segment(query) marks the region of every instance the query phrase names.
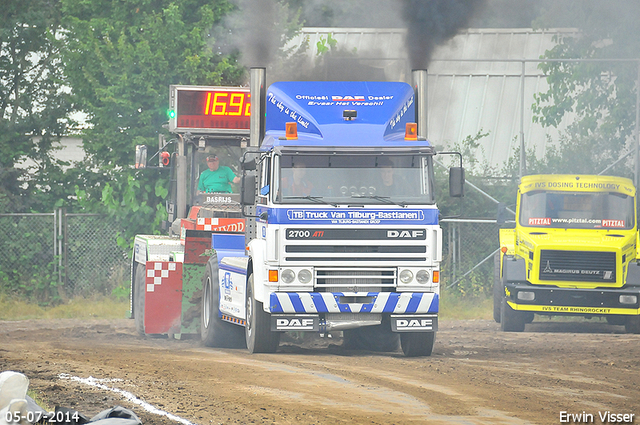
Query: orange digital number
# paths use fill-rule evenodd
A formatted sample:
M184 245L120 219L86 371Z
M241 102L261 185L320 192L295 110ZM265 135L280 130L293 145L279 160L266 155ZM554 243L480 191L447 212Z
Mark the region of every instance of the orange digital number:
M227 97L227 93L215 93L214 98L214 100L211 111L211 115L227 115L226 111L227 101L219 101L218 98L221 97L225 98Z
M230 97L229 104L232 108L233 107L237 108L237 111L231 112L231 110L228 114L228 115L233 116L238 116L242 114L243 107L242 109L242 107L244 103L244 97L245 97L244 93L232 93Z

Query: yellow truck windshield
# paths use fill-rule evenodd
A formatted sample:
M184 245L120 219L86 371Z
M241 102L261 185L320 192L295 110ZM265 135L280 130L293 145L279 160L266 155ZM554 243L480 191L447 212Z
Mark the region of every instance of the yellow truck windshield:
M532 191L523 194L521 198L519 222L521 226L534 227L569 228L590 229L630 229L634 227L634 206L633 197L619 193L611 192L564 192Z

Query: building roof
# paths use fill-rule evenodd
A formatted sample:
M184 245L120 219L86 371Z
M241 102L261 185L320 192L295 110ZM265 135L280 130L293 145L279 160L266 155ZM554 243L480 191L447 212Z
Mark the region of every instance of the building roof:
M490 133L480 141L489 165L499 167L514 154L520 143L521 115L526 149L534 148L538 156L544 155L547 139L557 140L559 132L567 125L563 123L558 129L545 127L533 122L531 106L534 102L534 94L546 91L548 87L545 76L536 62L545 52L557 44L556 37L577 35L577 31L573 29L538 30L517 28L513 29L469 29L457 35L444 45L437 47L428 66L428 138L433 145L447 148L481 131ZM346 52L358 52L355 61L375 71L366 74L391 81L411 82L410 66L404 42L406 30L400 29L349 28L303 28L300 34L291 43L296 46L308 38L310 62L317 56L317 46L330 35L337 41L336 47ZM524 114L521 114L522 100L524 98Z

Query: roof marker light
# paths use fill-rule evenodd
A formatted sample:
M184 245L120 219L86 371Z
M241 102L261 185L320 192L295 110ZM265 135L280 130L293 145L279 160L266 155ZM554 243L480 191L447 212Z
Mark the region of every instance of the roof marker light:
M287 122L286 125L286 129L285 133L287 141L288 140L293 140L298 139L297 128L297 123L295 122Z
M415 141L418 139L417 132L417 123L406 123L405 140L410 140Z
M343 113L343 119L347 121L355 120L357 117L357 111L355 110L344 110Z

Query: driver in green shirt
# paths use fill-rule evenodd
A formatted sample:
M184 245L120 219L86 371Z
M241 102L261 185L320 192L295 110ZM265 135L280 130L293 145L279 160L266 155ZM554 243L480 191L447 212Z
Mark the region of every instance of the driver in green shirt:
M220 166L219 159L216 155L211 154L207 158L207 163L208 169L202 172L199 179L198 190L203 192L212 193L216 192L221 193L232 193L231 182L236 183L240 182L240 177L237 177L229 167L225 166Z

